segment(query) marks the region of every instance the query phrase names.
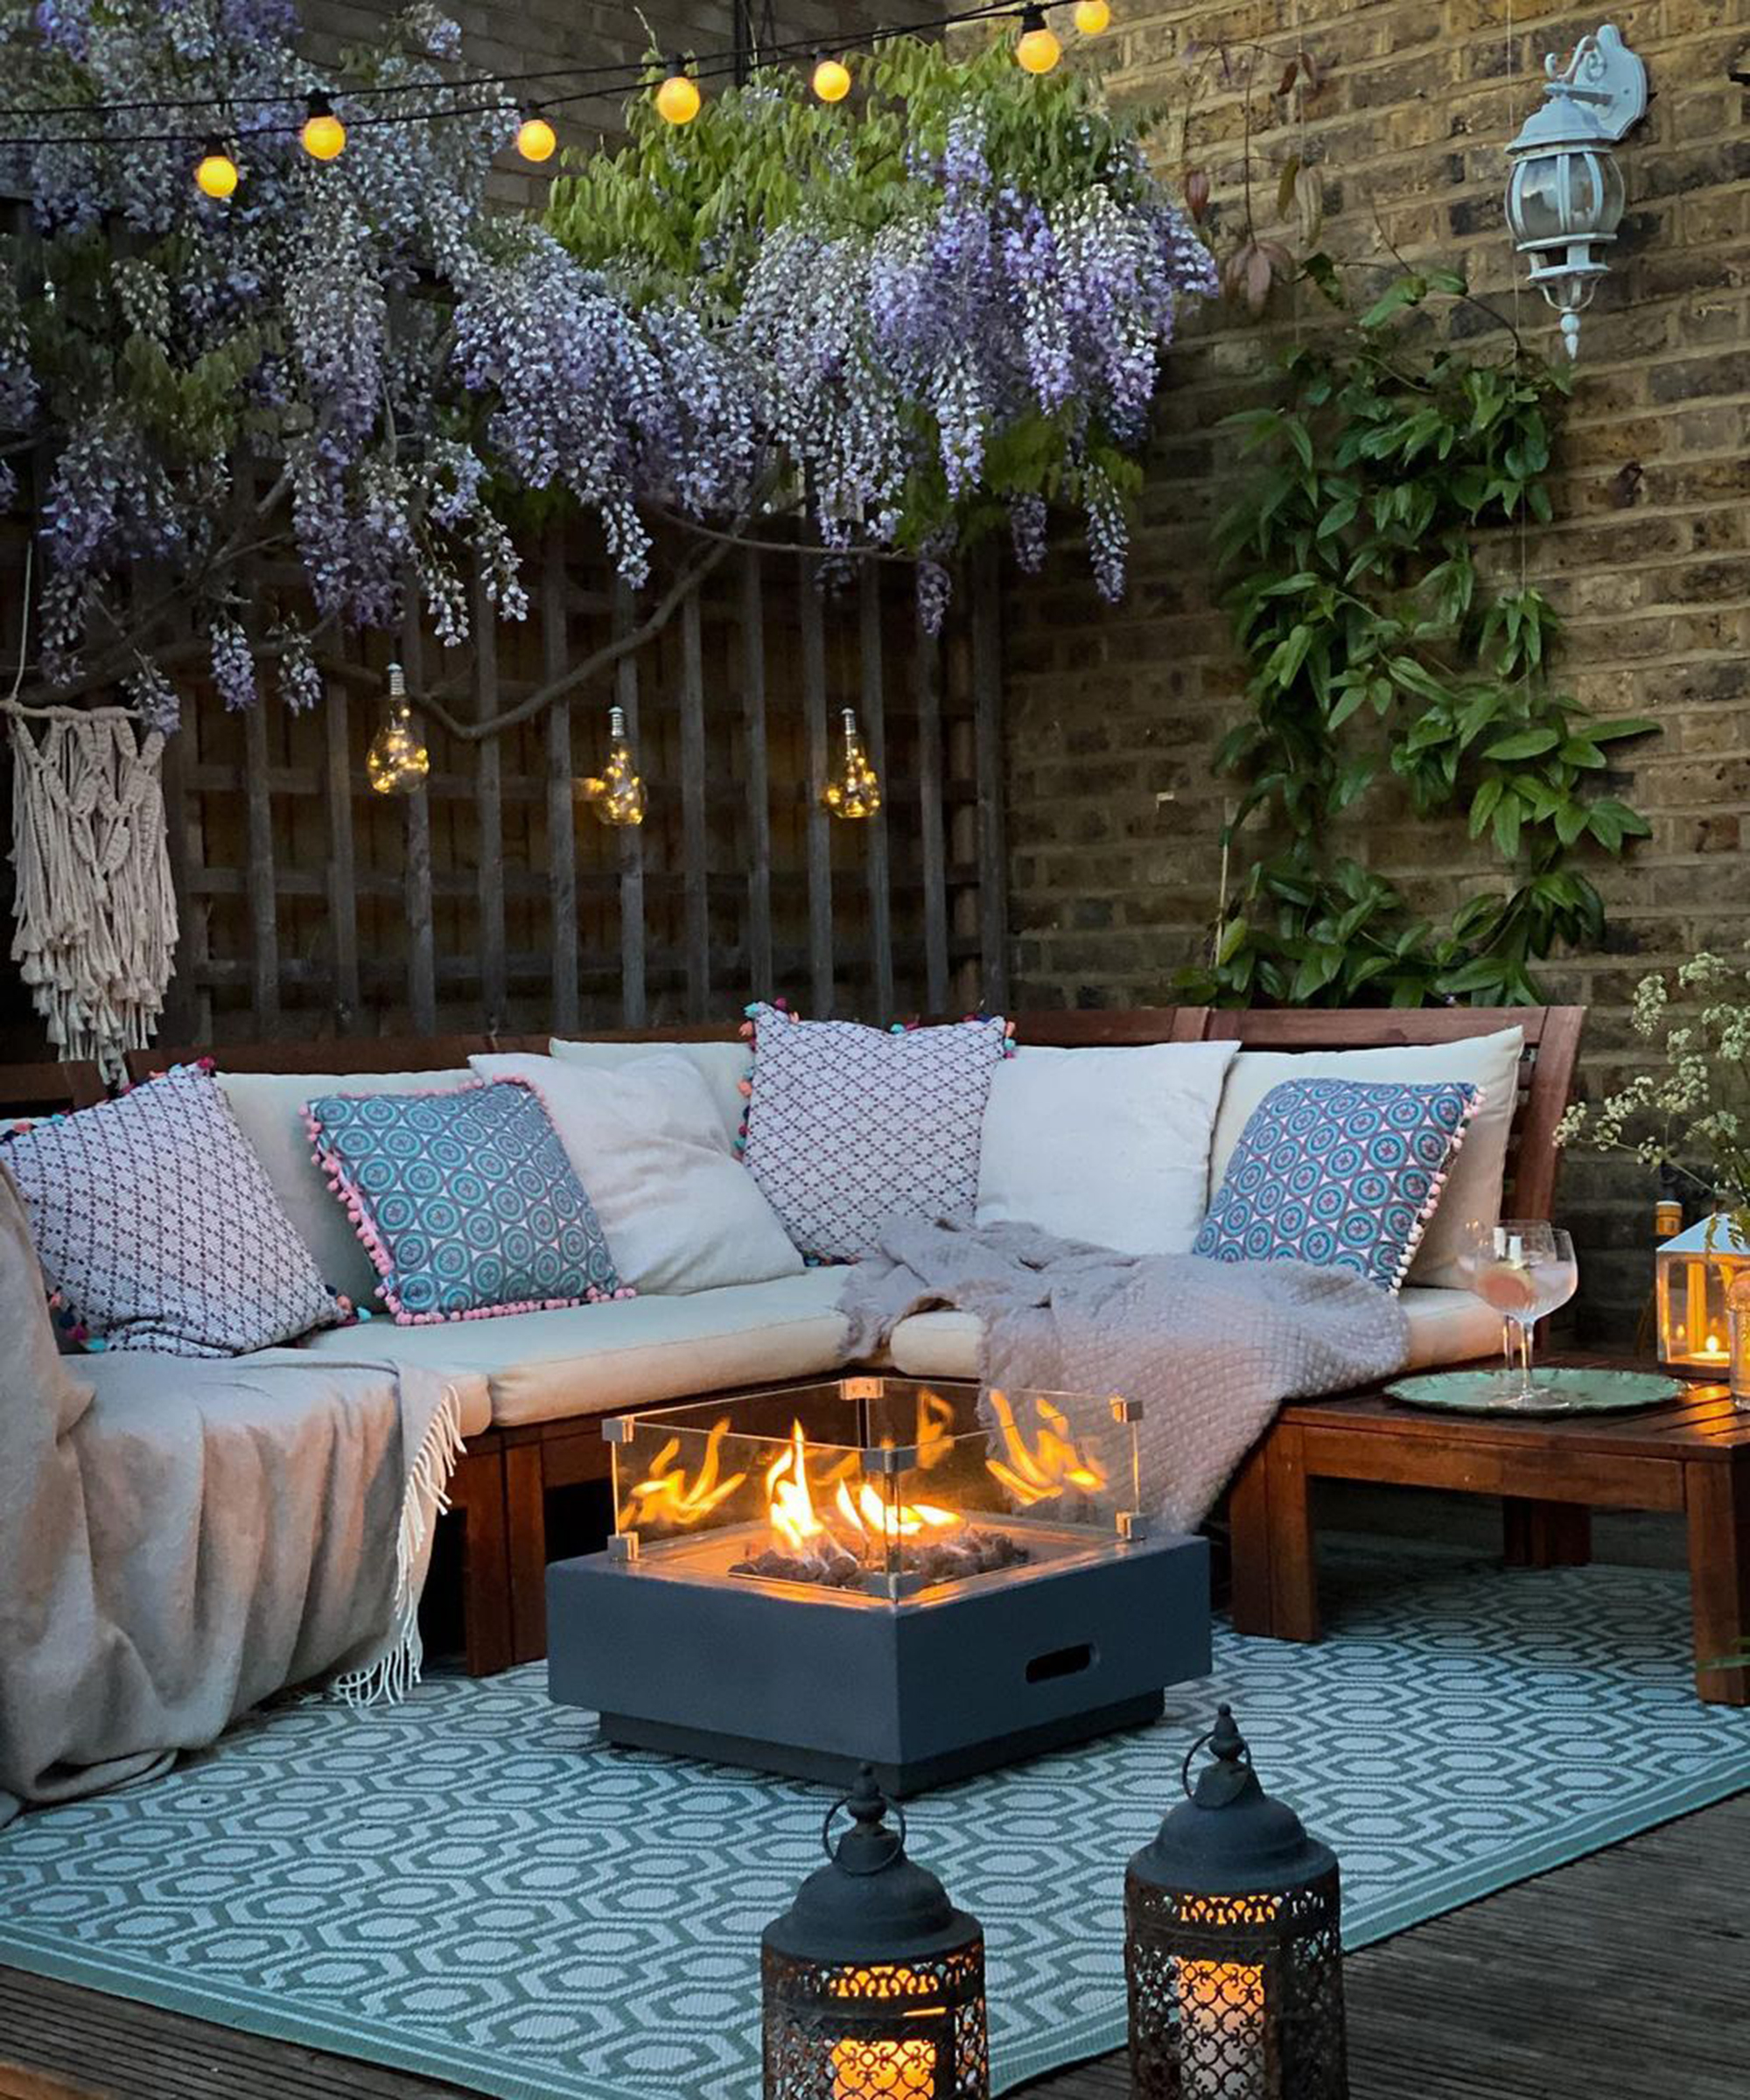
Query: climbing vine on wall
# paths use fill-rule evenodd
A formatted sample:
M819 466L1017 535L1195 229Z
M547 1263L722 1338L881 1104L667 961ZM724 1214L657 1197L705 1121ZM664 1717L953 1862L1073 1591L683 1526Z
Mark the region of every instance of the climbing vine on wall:
M1551 444L1571 381L1516 343L1507 358L1481 356L1431 326L1430 298L1468 297L1460 277L1432 270L1402 276L1369 309L1286 356L1286 397L1229 419L1259 465L1218 529L1227 609L1249 669L1246 718L1220 743L1214 764L1244 783L1222 842L1242 875L1223 898L1208 964L1182 974L1181 992L1205 1000L1417 1004L1448 998L1509 1004L1539 998L1534 966L1562 947L1597 945L1604 909L1586 865L1648 831L1646 819L1609 790L1612 748L1656 726L1645 718L1592 718L1551 680L1558 620L1497 528L1549 523ZM1394 885L1346 848L1366 823L1371 799L1396 788L1420 820L1452 820L1493 850L1500 869L1440 923L1417 914ZM1335 270L1315 256L1306 274L1340 304Z

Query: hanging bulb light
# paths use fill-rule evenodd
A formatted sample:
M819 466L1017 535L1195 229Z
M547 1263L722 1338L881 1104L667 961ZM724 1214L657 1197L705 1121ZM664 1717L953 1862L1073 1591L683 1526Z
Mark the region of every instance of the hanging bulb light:
M842 711L844 746L839 768L822 788L820 799L832 816L849 822L871 817L882 807L879 775L865 753L854 709L846 708Z
M300 141L305 152L317 161L330 162L338 157L346 144L346 132L327 94L313 91L308 97L306 118L300 130Z
M811 79L812 91L824 104L836 104L845 98L852 85L850 72L842 60L832 56L817 55Z
M1075 28L1081 35L1091 38L1102 34L1110 24L1111 9L1107 0L1077 0L1073 17Z
M194 171L194 179L198 187L207 196L216 200L226 200L235 192L240 178L240 172L222 140L216 135L210 135L206 141Z
M366 766L372 790L385 796L405 796L419 791L430 775L430 756L413 724L402 668L397 664L388 667L388 689L386 717L368 749Z
M525 112L519 127L516 140L517 150L525 159L535 164L543 163L551 158L557 146L556 134L550 122L541 115L537 106L530 105Z
M576 787L580 798L591 806L600 822L612 827L629 827L642 824L647 808L647 793L629 742L624 709L615 704L609 711L608 744L600 776L579 780Z
M658 113L670 124L679 126L688 123L697 115L701 105L701 95L697 84L687 74L685 60L677 55L671 62L670 73L656 89L655 104Z
M1038 4L1028 4L1021 15L1020 33L1016 48L1016 58L1023 69L1033 75L1043 75L1054 68L1061 57L1061 47L1058 38L1047 25L1043 7Z

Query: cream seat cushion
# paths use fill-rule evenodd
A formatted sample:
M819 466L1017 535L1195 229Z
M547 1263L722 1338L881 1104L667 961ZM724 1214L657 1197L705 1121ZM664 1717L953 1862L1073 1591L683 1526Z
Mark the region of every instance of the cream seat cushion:
M1404 1369L1418 1369L1492 1355L1500 1348L1501 1316L1469 1292L1410 1285L1398 1293L1409 1326L1409 1355ZM976 1379L979 1376L980 1323L976 1315L951 1308L915 1313L896 1326L889 1346L892 1368L898 1374L915 1377Z
M761 1283L671 1296L648 1296L592 1306L403 1329L383 1319L313 1336L304 1347L313 1354L380 1362L404 1359L444 1371L482 1374L490 1387L493 1424L500 1427L597 1414L752 1383L821 1375L838 1366L846 1328L836 1306L844 1274L817 1268Z
M1277 1084L1300 1079L1341 1079L1369 1083L1466 1082L1479 1088L1481 1098L1452 1165L1434 1215L1426 1227L1410 1271L1410 1283L1458 1289L1464 1284L1459 1264L1470 1228L1500 1218L1506 1156L1516 1105L1523 1032L1514 1028L1434 1045L1293 1053L1242 1051L1228 1068L1210 1149L1208 1189L1213 1199L1250 1116Z

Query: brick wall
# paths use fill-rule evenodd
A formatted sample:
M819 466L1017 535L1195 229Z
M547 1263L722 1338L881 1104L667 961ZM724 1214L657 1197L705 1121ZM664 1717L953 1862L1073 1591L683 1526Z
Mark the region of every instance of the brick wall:
M1322 172L1327 219L1318 244L1343 260L1455 259L1479 290L1510 312L1520 265L1503 230L1504 146L1535 100L1544 52L1566 53L1608 11L1649 67L1652 108L1620 152L1630 202L1610 275L1584 322L1579 379L1560 457L1556 525L1529 538L1528 570L1569 622L1561 678L1590 709L1656 716L1663 736L1628 748L1617 790L1648 813L1655 831L1623 866L1597 870L1611 917L1606 953L1563 959L1544 974L1551 996L1591 1006L1584 1083L1596 1091L1621 1070L1627 997L1642 970L1750 936L1750 97L1727 80L1746 38L1743 0L1658 0L1580 14L1527 0L1300 0L1298 33L1293 0L1225 6L1130 3L1101 56L1118 96L1181 95L1187 46L1266 44L1271 84L1299 42L1320 60L1326 79L1286 126L1257 93L1261 203L1273 210L1277 164L1291 150ZM1013 588L1008 614L1009 818L1018 1002L1101 1006L1167 998L1173 970L1204 950L1218 902L1218 830L1231 785L1211 778L1208 754L1236 709L1242 675L1213 601L1206 540L1234 452L1212 424L1227 410L1268 398L1267 360L1294 328L1318 326L1278 290L1262 328L1217 309L1188 326L1171 360L1125 606L1102 607L1077 549L1056 552L1043 580ZM1589 1323L1631 1327L1648 1284L1649 1189L1636 1170L1576 1155L1565 1169L1562 1212L1581 1241ZM1374 801L1358 851L1427 903L1448 906L1490 871L1466 848L1460 825L1424 826ZM1235 211L1242 113L1216 64L1215 88L1193 115L1188 154L1214 178L1217 220ZM1518 301L1519 323L1555 348L1554 318L1529 288Z

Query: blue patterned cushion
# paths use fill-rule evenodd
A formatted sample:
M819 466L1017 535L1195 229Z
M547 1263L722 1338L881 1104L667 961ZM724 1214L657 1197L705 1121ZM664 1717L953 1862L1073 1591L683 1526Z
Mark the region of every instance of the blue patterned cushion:
M382 1277L381 1294L399 1324L415 1324L560 1306L633 1294L621 1285L595 1213L538 1098L523 1082L506 1081L458 1091L319 1096L304 1112L322 1166Z
M1249 1119L1194 1245L1193 1253L1223 1262L1289 1260L1348 1268L1394 1292L1402 1284L1481 1093L1471 1083L1368 1083L1326 1078L1288 1082L1271 1089Z

